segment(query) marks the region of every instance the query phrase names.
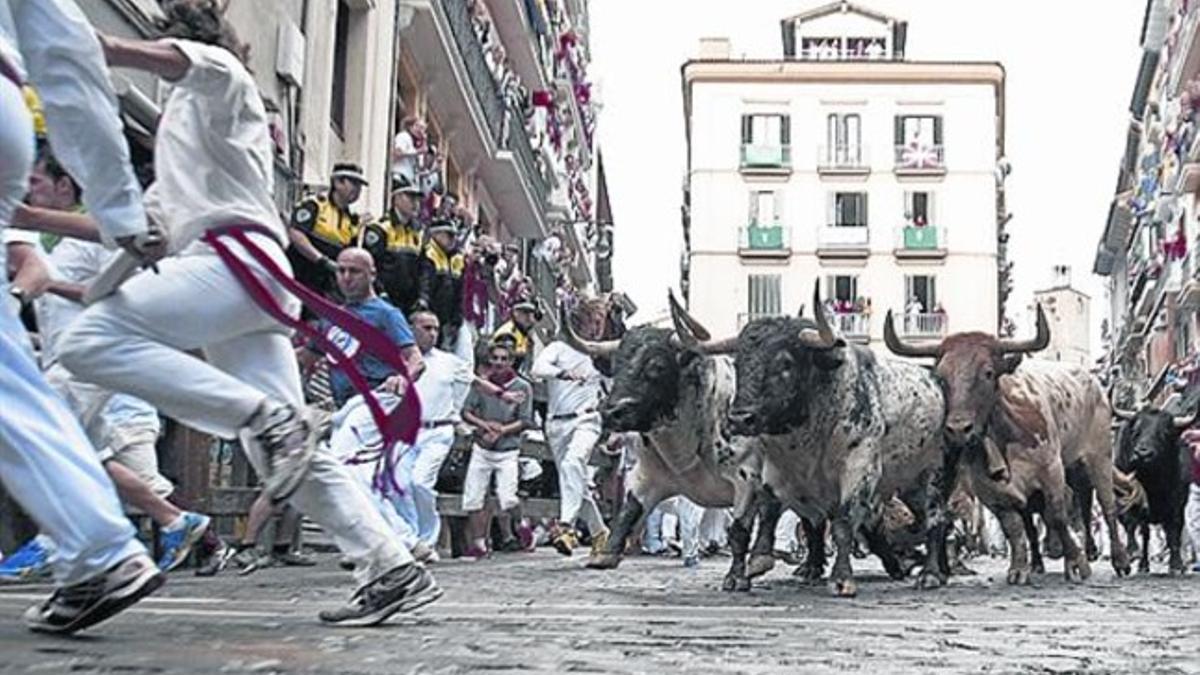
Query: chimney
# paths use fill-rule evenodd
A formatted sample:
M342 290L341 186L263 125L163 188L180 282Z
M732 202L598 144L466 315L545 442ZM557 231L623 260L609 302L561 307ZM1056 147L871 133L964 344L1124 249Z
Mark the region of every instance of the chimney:
M731 49L729 37L702 37L700 39L699 60L729 60Z

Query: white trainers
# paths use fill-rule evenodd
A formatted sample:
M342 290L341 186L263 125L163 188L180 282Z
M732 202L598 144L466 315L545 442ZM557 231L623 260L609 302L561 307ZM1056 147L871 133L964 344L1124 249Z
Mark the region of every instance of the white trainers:
M73 633L106 620L157 590L165 581L165 576L150 557L144 554L137 554L127 558L104 573L79 583L59 588L46 600L31 607L24 613L24 619L29 628L38 632L65 634Z

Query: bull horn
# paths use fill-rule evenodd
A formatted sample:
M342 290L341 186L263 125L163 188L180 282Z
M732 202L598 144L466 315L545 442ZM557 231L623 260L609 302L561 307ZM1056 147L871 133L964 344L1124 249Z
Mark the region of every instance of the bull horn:
M884 340L887 347L890 351L899 356L919 358L924 357L938 358L941 347L941 341L918 344L904 341L896 334L892 310L888 310L885 318L884 329Z
M804 314L805 306L804 304L801 304L797 313L797 318L803 318Z
M1148 497L1143 486L1134 473L1126 474L1113 466L1112 472L1113 484L1119 515L1124 515L1134 507L1139 506L1143 508L1148 508Z
M611 356L617 351L620 340L594 341L583 339L576 334L571 324L570 318L565 307L560 306L560 330L565 342L573 348L593 358L599 358Z
M673 292L669 291L668 298L675 331L672 342L683 348L693 350L712 355L735 353L737 344L737 336L713 342L708 330L686 311L674 296Z
M1109 389L1109 401L1113 416L1122 421L1128 421L1136 417L1136 411L1126 410L1119 407L1115 400L1115 386Z
M676 329L679 330L681 320L688 330L698 341L704 342L711 339L711 335L708 330L683 307L675 297L673 291L669 290L668 297L671 310L672 318L676 325Z
M1181 431L1191 427L1198 421L1200 421L1200 405L1198 405L1196 410L1192 415L1176 416L1173 417L1173 422L1176 429Z
M1034 338L1027 340L998 340L998 349L1003 353L1008 354L1029 353L1044 350L1049 344L1051 335L1047 319L1040 303L1037 303L1037 332Z
M814 307L814 317L817 327L815 333L810 329L804 329L800 331L799 339L805 347L824 350L837 346L837 338L828 321L820 296L820 285L819 280L814 285L813 299Z

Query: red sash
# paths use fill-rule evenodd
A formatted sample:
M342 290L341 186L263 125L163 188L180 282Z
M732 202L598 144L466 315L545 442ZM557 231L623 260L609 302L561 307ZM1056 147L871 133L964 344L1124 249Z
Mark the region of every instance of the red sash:
M374 486L386 495L400 489L394 478L396 442L414 443L420 427L421 409L418 395L398 348L385 334L356 315L336 305L297 281L283 270L248 236L248 232L266 234L274 239L275 235L264 226L246 223L225 226L208 230L202 237L214 250L242 287L257 305L274 319L305 336L319 346L339 369L345 373L356 391L362 395L383 438L382 461L384 470L377 473ZM225 237L234 240L277 282L320 317L346 331L360 343L361 348L404 376L407 382L403 401L389 413L385 413L378 399L352 358L314 327L287 313L252 269L234 254L225 241Z

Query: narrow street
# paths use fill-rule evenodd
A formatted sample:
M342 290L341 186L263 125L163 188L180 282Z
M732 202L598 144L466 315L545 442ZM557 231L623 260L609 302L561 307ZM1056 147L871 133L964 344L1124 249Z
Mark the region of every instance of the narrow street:
M864 571L859 598L850 601L827 598L825 588L800 585L780 566L750 595L726 595L717 590L727 558L708 559L696 570L683 569L677 561L634 557L613 573L592 572L543 548L534 554L503 556L483 563L449 562L435 567L446 594L440 602L380 629L335 629L319 626L314 613L336 603L348 580L326 556L316 569L274 568L241 579L231 572L213 581L177 574L160 594L83 638L61 639L31 636L17 620L22 609L47 589L33 586L0 586L0 671L59 673L275 673L654 672L1019 672L1024 673L1119 672L1200 673L1200 579L1156 574L1117 581L1103 560L1088 583L1068 586L1057 573L1044 576L1030 589L1004 585L1002 560L974 560L977 576L955 578L949 588L924 593L886 579L872 561L857 561Z

